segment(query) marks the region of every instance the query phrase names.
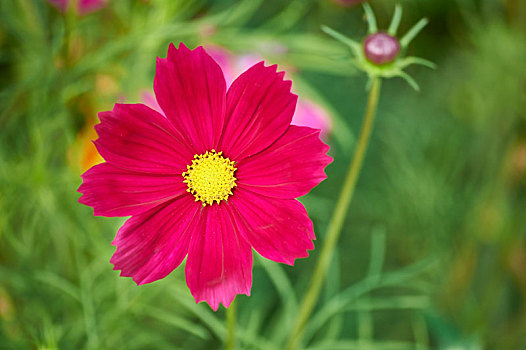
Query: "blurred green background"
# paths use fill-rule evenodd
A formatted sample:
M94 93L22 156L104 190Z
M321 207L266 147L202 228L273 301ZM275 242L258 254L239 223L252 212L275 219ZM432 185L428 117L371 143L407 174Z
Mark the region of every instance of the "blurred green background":
M367 33L361 6L343 6L330 0L218 0L162 0L140 1L110 0L103 8L81 16L71 9L64 14L44 0L1 0L0 6L0 349L221 349L226 335L224 308L215 313L205 304L196 305L185 283L182 267L160 282L137 287L130 278L120 278L108 261L115 248L110 244L123 219L93 217L92 210L77 203L81 169L86 166L86 143L95 136L87 132L99 111L109 110L116 101L139 102L141 92L152 88L156 56L165 57L169 42L220 46L238 54L256 53L292 72L296 93L323 106L332 115L334 128L328 140L335 161L327 169L328 179L302 199L314 222L318 248L291 267L255 258L252 297L237 297L237 345L239 349L282 349L324 240L324 232L348 164L366 103L366 77L352 69L347 49L321 32L320 25L326 24L359 41ZM522 0L401 0L404 10L401 34L425 15L431 22L411 45L408 54L435 61L437 70L411 66L409 71L421 85L421 93L414 92L401 78L384 82L375 129L354 199L320 301L307 326L303 347L310 349L526 349L526 2ZM380 27L387 28L395 1L372 1Z

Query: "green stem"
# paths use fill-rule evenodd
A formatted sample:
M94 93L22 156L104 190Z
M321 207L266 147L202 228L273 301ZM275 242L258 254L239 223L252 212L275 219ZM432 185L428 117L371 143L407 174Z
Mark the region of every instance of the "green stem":
M361 130L357 146L355 151L339 197L329 224L325 238L325 242L322 250L308 289L302 301L294 327L286 347L287 350L294 350L299 347L305 326L309 318L318 299L337 242L351 201L367 148L369 142L380 93L381 80L374 77L369 94Z
M235 336L236 314L236 308L235 299L226 310L227 326L227 336L226 340L225 345L226 350L234 350L235 348Z

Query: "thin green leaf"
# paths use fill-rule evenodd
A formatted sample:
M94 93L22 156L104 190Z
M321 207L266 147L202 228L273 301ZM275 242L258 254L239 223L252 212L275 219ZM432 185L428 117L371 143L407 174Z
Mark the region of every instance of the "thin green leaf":
M50 272L46 271L39 271L35 273L35 279L45 283L63 292L64 294L68 295L77 301L81 302L80 296L80 292L78 288L74 285L60 276Z
M297 313L298 305L294 290L288 277L280 265L265 259L258 255L258 262L264 269L274 285L281 299L282 308L280 311L279 324L276 328L276 334L274 338L277 342L284 340L290 331L287 326L292 324L293 318Z
M308 10L312 7L312 3L307 1L299 0L293 0L288 3L279 13L264 24L261 28L264 29L270 30L274 32L279 31L283 31L287 30L291 28L305 16Z
M399 69L403 69L410 65L415 64L424 66L432 69L436 69L436 64L428 60L422 58L416 57L405 57L398 65Z
M406 48L408 45L429 22L427 18L423 18L415 24L402 38L400 41L400 46L401 44L402 48Z
M174 293L170 293L176 301L202 321L221 341L224 341L226 333L226 328L224 324L217 318L215 313L213 313L209 307L202 304L197 304L196 306L194 299L188 297L188 293L179 286L174 285L170 287L173 292Z
M347 307L345 307L345 311L370 311L377 310L400 309L423 309L430 306L430 302L428 296L418 296L408 295L406 296L385 297L357 299L357 300Z
M151 317L167 324L183 330L200 338L205 339L209 339L210 335L208 331L203 327L189 320L179 316L174 312L168 312L157 308L153 308L150 306L148 306L145 311L139 313Z
M383 287L390 286L403 286L407 287L408 282L419 274L430 268L436 261L435 259L426 259L394 272L386 273L379 279L375 276L366 278L348 288L328 302L312 317L308 325L305 334L309 334L313 335L329 319L337 313L341 312L349 305L357 299L373 290Z
M322 31L329 35L335 39L345 44L350 47L355 55L361 51L361 45L357 42L353 40L341 33L325 25L321 26Z
M420 91L420 88L418 84L411 76L406 73L402 71L400 71L399 74L399 76L405 80L415 91Z
M368 277L376 276L380 276L383 267L385 255L385 228L377 226L373 230L371 237L371 254L369 266L367 274Z
M368 32L371 34L375 33L378 31L377 26L376 19L373 11L369 4L367 2L363 3L363 7L368 25Z
M396 4L392 20L388 29L388 34L395 36L399 27L402 15L402 7L398 4Z
M374 350L405 350L414 348L414 344L410 342L382 341L375 341L367 342L351 340L340 340L342 341L330 342L322 342L318 343L313 346L306 349L307 350L324 350L328 349L335 350L361 350L365 349Z

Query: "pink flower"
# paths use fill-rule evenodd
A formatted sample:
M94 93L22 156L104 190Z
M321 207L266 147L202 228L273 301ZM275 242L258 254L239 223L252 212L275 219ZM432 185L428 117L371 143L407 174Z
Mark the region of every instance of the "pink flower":
M97 10L105 6L107 0L77 0L77 8L75 9L79 14L84 15ZM70 4L71 0L48 0L51 4L58 8L61 12L65 12Z
M329 147L319 139L320 130L290 125L298 97L290 92L291 82L283 80L283 72L276 72L276 66L265 67L263 61L253 66L238 77L227 90L221 67L200 47L191 51L181 44L178 50L171 44L166 59L158 58L154 86L156 98L165 116L142 104L116 104L112 111L99 113L100 123L95 127L99 137L94 143L106 162L93 167L84 174L80 202L93 207L95 216L131 216L119 230L113 244L118 247L111 260L116 270L121 270L121 276L131 277L139 285L164 278L187 257L185 270L187 283L196 302L207 301L215 311L221 302L227 308L237 294L250 294L252 279L252 248L268 259L292 265L297 258L307 257L315 238L312 224L303 206L295 198L304 195L325 178L324 167L333 160L326 154Z

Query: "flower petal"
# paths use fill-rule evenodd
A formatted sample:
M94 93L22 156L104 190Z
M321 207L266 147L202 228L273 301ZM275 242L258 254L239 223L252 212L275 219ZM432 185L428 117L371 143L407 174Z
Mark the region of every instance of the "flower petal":
M226 85L221 69L215 61L200 47L190 51L184 44L180 44L179 49L170 44L166 60L158 57L154 85L154 89L158 103L167 117L180 132L196 153L201 154L214 148L219 140L224 125L225 113Z
M190 238L198 225L197 217L201 207L191 196L182 196L175 200L158 206L148 211L130 218L119 230L115 239L112 244L118 247L110 261L114 266L114 270L121 270L121 276L130 277L139 285L152 282L165 277L175 269L183 260L187 254Z
M286 198L294 198L304 195L325 178L324 169L333 159L326 155L329 147L319 139L320 130L291 125L284 135L268 148L254 156L243 159L236 165L237 169L236 175L238 186L249 189L251 191L268 196Z
M295 199L281 199L261 196L241 188L236 188L234 195L229 198L229 202L232 206L235 219L242 234L254 249L265 258L275 261L293 265L295 259L309 256L307 250L312 250L314 246L312 241L315 237L312 224L303 205Z
M230 158L237 161L260 152L271 144L287 130L293 117L297 96L290 92L291 82L283 80L284 72L276 73L276 66L265 67L262 61L247 70L234 81L227 93L227 120L222 141L218 148Z
M78 3L78 8L80 15L84 15L97 10L105 6L105 1L103 0L80 0Z
M94 166L82 175L83 183L77 191L83 194L78 202L94 208L94 216L127 216L141 213L173 198L186 194L187 187L184 183L181 175L170 175L148 174L130 171L115 167L107 163L103 163Z
M207 206L203 208L200 229L193 234L190 244L186 266L186 280L192 294L197 302L204 301L208 302L212 309L217 310L220 302L227 308L237 294L244 294L249 295L252 281L252 251L250 246L239 233L236 225L229 211L229 206L226 202L218 205Z
M194 153L185 145L182 138L177 136L177 132L166 118L143 104L116 104L112 111L98 113L101 123L94 126L100 138L94 142L99 152L106 161L114 166L134 171L163 174L180 174L186 170L186 166L193 157Z

